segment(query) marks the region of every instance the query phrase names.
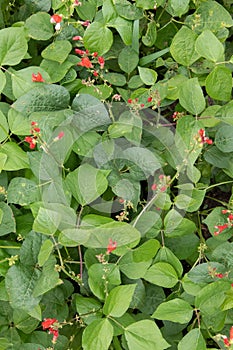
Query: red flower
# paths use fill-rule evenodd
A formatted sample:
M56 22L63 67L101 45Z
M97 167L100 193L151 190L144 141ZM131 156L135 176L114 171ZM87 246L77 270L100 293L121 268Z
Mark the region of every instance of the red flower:
M62 15L55 14L51 16L50 21L52 23L60 23L62 20Z
M37 140L36 142L36 137L26 136L24 140L25 142L29 143L29 145L30 149L34 149L36 146Z
M128 103L131 104L132 103L132 99L128 99Z
M228 218L231 222L233 219L233 214L230 214L228 217Z
M152 97L148 97L147 101L150 103L151 101L152 103Z
M221 279L222 278L225 276L221 273L216 273L215 276Z
M80 62L76 65L82 66L88 68L92 68L93 66L91 62L88 57L83 57L81 58L81 62Z
M99 56L98 59L98 63L100 64L100 68L103 69L104 67L105 61L103 57L101 56Z
M45 81L39 71L37 74L32 73L32 81L35 82L45 82Z
M201 144L205 144L204 143L208 144L212 144L213 142L212 140L205 136L205 131L204 129L200 129L198 132L199 136L200 136L200 140Z
M156 184L152 184L151 188L153 192L154 191L157 189L157 185Z
M228 347L230 347L231 344L230 343L227 337L225 336L224 335L223 340L224 344Z
M223 211L222 209L222 214L226 214L230 211L226 209L225 209Z
M54 318L45 318L43 322L42 323L43 330L48 329L56 322L58 322L58 320Z
M86 52L83 50L76 48L75 49L75 53L80 55L84 55Z
M74 41L82 40L82 37L80 36L75 36L71 39Z
M110 239L109 241L109 245L108 243L106 254L108 254L108 255L117 248L117 243L116 241L112 241L112 239Z
M99 77L97 76L99 75L97 71L94 71L93 74L95 77Z
M142 104L140 104L140 107L143 108L145 106L142 102Z
M218 225L214 227L218 229L218 231L216 231L215 230L214 235L218 235L219 234L223 231L229 227L228 224L224 224L222 225Z
M82 4L79 0L75 0L74 2L74 6L81 6Z
M98 56L98 52L94 52L92 55L93 57L97 57Z
M87 21L82 21L78 22L82 24L81 25L85 26L83 27L88 27L90 25L90 21L86 20Z

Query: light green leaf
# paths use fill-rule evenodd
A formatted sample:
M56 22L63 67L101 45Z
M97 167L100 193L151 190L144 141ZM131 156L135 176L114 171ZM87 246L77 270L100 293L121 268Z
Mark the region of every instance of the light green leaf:
M85 48L89 50L91 52L93 52L97 51L99 55L102 55L110 50L111 47L113 42L113 35L110 29L109 29L103 24L99 22L95 21L86 29L83 39Z
M25 32L23 28L18 28L11 27L0 30L0 41L1 45L0 54L0 65L8 65L13 66L21 62L22 58L23 59L27 52L28 47L26 38L25 37Z
M171 54L175 60L177 62L185 66L189 66L197 60L200 56L195 50L195 43L197 36L193 31L185 26L182 26L181 28L173 38L170 49Z
M51 38L53 36L54 32L54 27L52 23L50 23L50 16L48 13L42 12L38 12L26 19L25 25L28 30L29 34L30 37L36 40L47 40Z
M78 168L74 171L68 174L66 181L67 185L75 199L83 206L88 204L92 202L96 199L102 194L104 193L108 186L108 182L106 178L107 173L88 164L83 164Z
M109 27L111 27L115 28L118 32L121 38L125 45L131 45L132 41L132 21L128 20L118 16L114 19L111 20L108 24Z
M215 143L219 150L225 153L232 152L233 150L233 126L229 125L224 125L218 129L215 138Z
M40 193L38 185L33 181L26 178L18 177L14 177L11 181L8 188L7 198L9 203L13 203L23 205L21 206L27 205L33 202L39 201L40 197Z
M206 90L209 96L214 99L221 101L227 101L231 100L232 84L232 75L230 70L226 67L221 66L217 66L210 72L206 79Z
M40 322L36 319L30 316L28 313L21 310L15 309L13 313L13 321L15 325L16 328L22 331L26 334L29 334L33 332L37 327L39 323ZM1 350L1 346L0 348Z
M155 21L150 21L147 25L147 30L145 34L142 38L142 41L144 45L150 47L154 45L156 41L157 37L157 25Z
M187 323L191 320L193 313L193 309L188 302L178 298L176 298L171 300L161 303L153 314L152 317L160 320L165 320L173 322L177 322L183 324Z
M139 73L141 80L145 83L143 84L150 85L154 85L157 79L157 75L156 71L155 71L151 69L138 66Z
M54 256L50 256L48 260L44 263L41 275L39 277L34 287L33 294L34 298L42 295L54 288L58 285L63 283L63 282L59 277L59 273L56 269L55 264L56 266L56 259Z
M152 350L150 349L157 350L162 350L168 348L170 344L169 345L163 337L157 325L153 321L149 320L142 320L129 325L125 330L125 336L129 350Z
M16 231L16 227L15 220L13 213L10 207L6 203L2 202L0 202L1 217L0 230L0 236L3 236L12 232L14 232Z
M7 120L4 114L0 111L0 142L4 141L7 137L9 132L9 127L7 121ZM0 78L1 80L1 76Z
M51 240L50 239L46 239L43 243L40 249L40 251L38 255L38 264L41 266L43 266L48 259L54 247L54 246Z
M118 63L122 71L126 72L127 73L131 73L137 66L139 60L138 53L131 48L133 47L128 46L121 50L121 51L118 58Z
M180 17L184 14L189 10L189 0L168 0L167 9L168 12L174 17L178 16Z
M180 89L179 93L179 97L180 103L186 110L194 115L198 115L199 114L205 109L205 105L206 105L204 96L201 88L197 78L192 78L184 82Z
M44 234L52 235L56 232L61 221L61 216L58 211L46 209L42 207L39 210L34 222L33 226L33 230Z
M30 124L27 117L13 109L14 108L10 108L8 114L8 121L9 127L12 133L16 135L26 135L30 133Z
M211 61L216 62L220 60L224 60L224 48L222 44L217 38L211 31L207 29L207 30L203 31L198 37L195 44L195 49L200 56L205 58Z
M193 350L206 350L206 343L199 328L194 328L196 329L191 329L182 339L179 343L178 346L178 350L188 350L186 349Z
M184 235L188 233L192 233L195 232L196 228L194 222L188 219L183 217L179 212L173 209L169 211L165 217L164 221L165 235L169 237L176 237Z
M46 59L62 63L65 61L69 54L72 49L72 46L70 42L66 40L58 40L49 45L42 51L41 56L45 59Z
M133 252L129 250L120 260L119 265L121 272L123 272L128 278L132 279L136 279L143 278L145 275L152 262L152 259L150 259L139 261L134 261Z
M136 284L129 284L131 285L126 285L118 286L111 290L106 299L104 304L103 311L105 315L110 315L114 317L121 317L126 312L130 305L136 286Z
M0 93L1 93L5 86L6 82L6 77L3 71L1 69L0 71Z
M176 272L174 268L169 263L163 262L158 262L151 266L148 270L144 277L145 280L156 285L166 288L171 288L175 286L178 281L178 277Z
M143 261L147 261L153 258L154 258L160 247L160 243L158 240L152 239L150 239L148 240L142 244L137 248L133 250L133 260L137 263Z
M75 302L77 311L79 315L85 323L89 325L91 323L95 320L98 319L102 318L102 303L98 300L92 297L87 297L76 293L75 298Z
M13 344L12 342L8 342L10 341L6 338L0 337L0 350L7 350L10 346L11 348Z
M4 162L3 166L0 170L13 171L21 169L28 168L29 166L28 157L27 155L16 143L12 142L8 142L1 146L0 150L0 154L4 154L3 155L2 157L6 156L6 160L4 157Z
M111 324L107 318L100 320L96 320L89 325L84 329L82 340L83 350L108 350L113 337L113 328Z
M41 68L49 74L50 78L50 82L53 83L60 82L66 75L70 69L71 67L76 66L80 59L79 57L72 55L68 55L67 59L62 63L57 62L51 60L43 59L40 65ZM81 81L80 79L80 86L82 86Z

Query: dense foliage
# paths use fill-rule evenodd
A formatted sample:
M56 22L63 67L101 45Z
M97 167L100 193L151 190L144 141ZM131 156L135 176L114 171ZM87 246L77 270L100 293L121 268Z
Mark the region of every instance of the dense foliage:
M232 20L233 4L231 0L131 0L2 0L0 4L0 201L0 350L79 350L164 350L177 350L233 349L233 198L232 194L233 172L233 118L232 79L233 63Z

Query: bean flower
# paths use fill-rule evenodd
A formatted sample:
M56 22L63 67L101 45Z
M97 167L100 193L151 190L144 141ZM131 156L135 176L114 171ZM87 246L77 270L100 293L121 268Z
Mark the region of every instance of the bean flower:
M60 30L61 27L62 15L55 14L51 16L50 21L51 23L55 24L55 29L56 31Z

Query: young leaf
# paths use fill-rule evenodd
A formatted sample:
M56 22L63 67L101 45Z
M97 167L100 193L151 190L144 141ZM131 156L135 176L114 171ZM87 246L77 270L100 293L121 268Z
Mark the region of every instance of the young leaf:
M153 317L160 320L166 320L183 324L187 323L191 320L193 313L193 309L188 302L178 298L176 298L160 304L153 314L152 317Z
M82 340L83 350L108 350L113 337L113 328L109 320L105 318L101 320L96 320L94 321L84 330Z
M188 334L185 335L179 343L178 346L178 350L188 350L186 349L193 350L206 350L206 344L201 332L199 328L194 328L196 329L191 329Z
M8 27L10 28L5 28L0 30L0 40L1 44L0 59L0 64L1 66L5 65L12 66L16 65L21 62L22 58L23 59L27 52L28 47L27 42L25 35L24 28L22 27Z
M150 349L157 350L162 350L168 348L170 344L167 343L156 324L152 321L148 320L142 320L129 325L125 330L125 336L126 340L129 350L152 350Z
M184 82L180 89L179 96L180 104L189 112L194 115L197 115L201 113L205 108L206 103L205 100L202 90L198 81L198 78L192 78Z
M103 311L105 315L110 315L114 317L121 317L126 312L130 305L136 286L136 284L129 284L131 285L126 285L118 286L111 290L106 299L104 304Z
M163 262L160 262L153 264L148 270L144 277L145 280L156 285L161 286L165 288L171 288L175 286L178 281L178 277L176 272L174 268L169 263Z

